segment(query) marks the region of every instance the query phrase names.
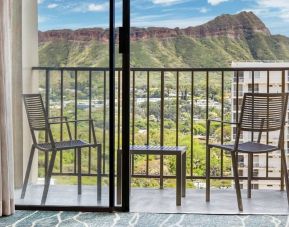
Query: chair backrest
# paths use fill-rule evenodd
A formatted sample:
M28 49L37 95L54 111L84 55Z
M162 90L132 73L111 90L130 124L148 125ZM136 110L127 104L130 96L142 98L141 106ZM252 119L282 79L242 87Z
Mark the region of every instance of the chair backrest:
M23 95L24 103L25 107L29 124L31 130L34 131L47 130L48 128L48 121L42 98L40 94L25 94Z
M264 132L275 131L280 130L284 128L286 116L288 99L288 93L245 93L244 95L242 107L240 117L240 127L241 131Z

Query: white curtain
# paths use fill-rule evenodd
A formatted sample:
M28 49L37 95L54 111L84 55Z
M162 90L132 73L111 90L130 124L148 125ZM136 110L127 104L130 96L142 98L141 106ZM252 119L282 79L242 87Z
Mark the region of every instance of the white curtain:
M14 205L14 195L13 158L13 146L12 137L13 133L12 128L12 89L11 85L12 77L12 58L11 60L12 52L12 30L12 0L0 0L0 216L8 215L13 214L15 210Z

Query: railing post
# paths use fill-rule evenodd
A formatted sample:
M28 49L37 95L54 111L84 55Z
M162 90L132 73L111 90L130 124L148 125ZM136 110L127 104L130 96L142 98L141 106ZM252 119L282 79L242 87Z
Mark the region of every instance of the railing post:
M63 69L61 69L60 76L60 91L61 107L60 113L61 115L61 121L63 121L63 114L64 110L63 108L64 102L63 97L64 99L63 95L64 96L63 92L64 80L63 75L64 77L63 73ZM60 154L60 173L64 172L63 171L63 153L61 149ZM61 124L60 127L60 139L62 142L63 138L63 124Z
M281 154L280 152L280 157L281 165L280 163L281 169L281 183L280 187L281 191L284 191L284 170L282 162ZM282 70L282 75L280 76L282 76L281 80L282 80L281 84L282 94L286 93L285 92L285 70ZM281 143L281 147L284 148L284 133L282 134ZM285 156L285 161L286 159L286 154ZM288 111L287 109L286 111Z
M191 164L190 175L192 179L193 177L193 161L194 157L193 159L194 152L193 151L194 147L193 143L194 145L194 71L192 71L191 80L191 159L190 166Z
M146 142L148 146L150 143L150 125L149 127L150 119L150 74L148 70L147 73L147 138ZM148 177L149 173L148 171L149 167L149 155L147 155L146 160L146 174Z
M221 80L221 123L222 121L221 126L221 144L225 143L224 142L224 123L223 125L224 117L224 88L225 90L224 85L224 71L222 71ZM221 149L221 177L223 177L223 169L224 153L223 149Z
M92 72L93 71L89 70L89 82L88 80L89 86L89 119L92 119L92 113L91 115L92 109ZM89 146L89 152L88 156L89 154L88 163L88 172L90 175L91 171L91 149ZM91 129L91 124L89 124L89 143L91 143L91 133L92 127Z
M50 71L47 69L45 72L45 81L46 79L45 86L45 106L47 117L51 116L50 115ZM45 176L47 175L48 165L48 152L45 152ZM45 142L48 142L48 133L49 132L45 131Z
M269 165L269 155L270 154L266 153L266 176L268 179L269 173L268 167ZM270 73L268 69L267 74L267 93L271 92L270 91ZM269 101L267 98L267 119L269 116ZM269 132L266 132L266 144L269 144ZM269 128L269 123L267 120L267 128Z
M78 71L76 70L74 71L75 75L75 92L74 109L75 107L74 112L74 120L77 121L78 119L78 110L77 106L78 94ZM77 166L77 149L74 149L74 173L78 172L77 171L76 164ZM75 121L74 126L74 139L76 140L78 137L77 123Z
M107 105L106 101L107 97L107 90L106 92L107 86L107 80L106 71L104 71L104 76L103 83L104 81L103 90L104 88L103 93L104 102L103 107L103 144L102 148L103 147L102 164L103 170L102 170L105 175L106 171L105 159L106 149L106 117Z
M177 71L176 80L176 146L180 145L179 144L179 71Z
M132 130L131 128L132 132L132 145L135 145L135 71L131 72L133 73L132 78L132 125L131 123ZM133 176L134 174L134 157L135 157L133 153L131 156L131 170Z
M162 69L161 74L161 97L160 114L160 145L163 146L164 144L164 72ZM160 155L160 189L163 189L163 155Z

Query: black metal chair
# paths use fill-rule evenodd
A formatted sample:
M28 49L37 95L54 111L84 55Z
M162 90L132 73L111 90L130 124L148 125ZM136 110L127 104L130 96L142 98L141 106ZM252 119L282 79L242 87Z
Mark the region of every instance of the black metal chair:
M33 141L30 154L21 195L21 199L24 198L32 165L33 159L34 154L36 149L46 152L51 152L51 156L47 171L45 175L45 180L44 189L41 201L41 205L45 205L49 188L52 173L57 152L63 150L77 149L77 162L78 170L77 168L78 184L78 194L81 194L81 148L93 148L97 147L98 159L101 157L101 144L98 144L96 138L93 120L90 119L86 120L68 121L66 117L53 117L49 118L45 109L42 98L40 94L24 94L23 97L28 120ZM93 143L89 143L81 140L76 139L72 139L69 123L74 123L83 122L85 121L89 123L93 138ZM55 142L51 129L52 124L65 124L68 132L69 140L65 141ZM38 143L35 134L36 131L44 131L48 134L49 142L45 143ZM100 199L101 193L101 182L100 175L98 175L98 181L97 190L98 199ZM102 169L98 165L98 170Z
M207 124L208 128L207 133L206 173L206 201L210 201L210 148L218 148L227 151L231 153L233 171L238 205L240 211L243 211L238 172L238 166L237 153L244 153L248 154L248 191L247 196L251 199L251 184L253 169L253 155L256 154L272 152L278 150L281 152L281 161L285 179L288 203L289 203L289 186L287 166L284 145L284 129L286 122L286 117L288 98L288 94L275 94L255 93L257 94L249 93L244 94L239 121L238 123L223 122L216 120L208 120ZM220 144L209 144L210 128L210 123L213 121L228 124L232 124L236 125L236 136L235 143L230 145ZM275 131L279 132L279 137L278 144L275 146L261 143L262 132L273 132ZM240 143L240 134L245 131L252 133L252 141L248 142ZM258 137L256 142L254 142L254 132L258 133Z

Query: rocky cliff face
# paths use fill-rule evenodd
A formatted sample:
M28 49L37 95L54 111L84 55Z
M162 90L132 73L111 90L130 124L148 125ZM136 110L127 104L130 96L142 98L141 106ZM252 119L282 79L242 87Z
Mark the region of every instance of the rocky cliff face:
M143 40L155 38L159 39L163 39L181 36L183 35L196 38L217 37L227 37L235 39L245 37L249 37L257 33L261 33L267 36L270 36L270 31L260 19L252 12L242 12L236 15L222 15L207 23L196 27L189 27L184 29L176 28L173 29L160 27L138 28L131 28L131 38L133 41L138 40ZM109 30L100 28L88 28L84 29L72 30L67 29L61 30L54 30L43 32L39 32L39 43L65 40L66 41L81 41L85 42L94 40L106 43L108 42ZM116 32L116 38L118 38L118 32Z

